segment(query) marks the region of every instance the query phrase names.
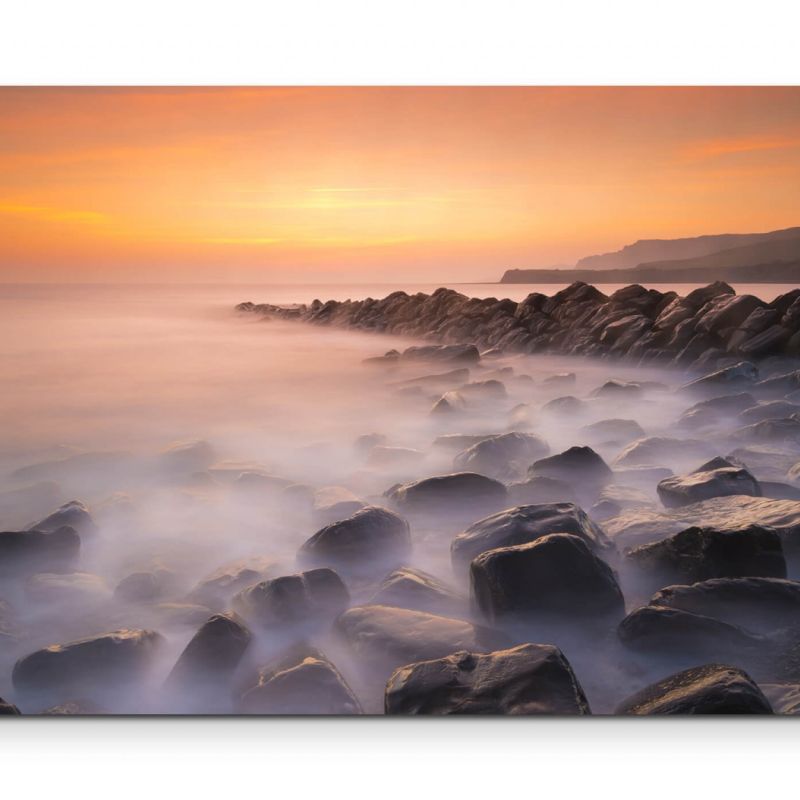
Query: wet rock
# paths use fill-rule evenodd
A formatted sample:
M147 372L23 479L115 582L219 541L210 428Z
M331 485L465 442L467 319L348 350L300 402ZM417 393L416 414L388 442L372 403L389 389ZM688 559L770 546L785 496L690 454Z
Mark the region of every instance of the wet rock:
M676 579L695 582L716 578L731 578L752 576L786 578L786 564L780 537L773 529L752 525L739 530L722 531L711 528L690 527L664 540L641 546L628 553L627 558L639 567L659 574L670 580Z
M68 570L77 560L80 549L80 538L75 530L66 525L50 533L33 530L0 532L0 575L24 574L44 569L57 570Z
M767 401L750 406L738 414L738 418L743 425L752 424L766 420L787 418L794 414L800 412L800 405L782 400L775 400L773 401Z
M592 549L602 552L614 549L603 531L581 508L571 503L554 503L552 504L529 505L510 508L475 522L455 537L451 545L451 555L454 566L459 569L465 569L473 559L486 551L534 542L539 538L555 533L566 533L574 535L585 541Z
M793 371L771 376L757 382L752 389L761 397L780 397L800 389L800 370Z
M598 491L613 479L613 473L602 457L589 447L571 447L561 453L535 461L529 468L528 473L531 477L543 476L565 481L578 489L580 494Z
M800 488L782 482L766 481L760 481L762 496L773 499L800 501Z
M755 577L713 579L689 585L679 585L669 586L656 593L650 600L650 605L660 606L713 617L734 625L761 632L767 632L796 624L800 614L800 582L775 578Z
M230 678L251 642L251 633L244 624L235 614L214 614L202 625L181 654L167 679L167 687L183 687L191 685L205 684L218 687Z
M412 513L420 513L462 516L484 513L501 508L507 500L506 488L502 483L482 475L470 472L460 472L452 474L427 478L393 487L386 492L386 496L398 509Z
M415 568L403 567L392 572L383 580L369 601L369 605L391 606L427 612L444 616L461 616L467 612L466 600L435 577Z
M458 454L454 460L454 466L457 470L481 473L502 480L524 474L529 461L549 454L549 447L545 441L536 435L513 432L491 437L483 440Z
M620 419L607 419L579 428L579 434L587 440L597 443L611 443L623 445L646 436L645 432L636 420Z
M56 511L33 525L28 526L28 530L35 530L47 533L52 533L63 527L70 527L80 535L91 535L97 532L97 527L87 507L79 501L74 500L60 506Z
M754 681L743 671L738 668L715 664L709 664L682 671L646 687L623 701L613 712L618 715L706 715L729 714L733 715L772 714L772 706Z
M91 692L99 688L117 687L141 679L152 663L156 651L163 641L162 637L153 630L120 630L97 636L89 637L64 644L56 644L34 652L16 662L12 675L13 685L20 691L47 691L76 690Z
M470 714L479 715L583 715L591 713L587 699L569 663L559 649L551 645L523 644L513 648L484 654L461 651L443 658L409 665L396 670L388 681L385 696L385 710L386 714L431 715Z
M214 608L222 608L241 589L273 575L277 568L276 562L269 558L256 556L234 561L221 566L199 582L189 594L189 599L198 603Z
M242 713L276 715L352 715L362 713L359 702L343 677L332 663L321 653L315 649L301 646L259 672L256 684L245 691L241 698L240 709Z
M416 662L442 658L460 650L486 652L508 646L509 642L502 634L463 620L444 617L423 612L390 607L370 605L351 608L339 617L335 625L336 631L359 659L383 669L392 669Z
M800 715L800 684L794 683L787 684L762 684L760 688L769 702L775 714L785 715Z
M755 384L759 377L757 368L753 363L743 361L736 364L716 371L688 383L681 388L684 390L696 393L718 393L723 389L727 389L730 393L744 389L748 389Z
M0 716L5 716L20 715L21 713L17 707L13 704L7 702L0 698Z
M382 507L369 506L361 509L348 518L331 524L318 531L301 546L299 556L303 562L320 566L333 566L350 570L371 569L402 563L411 551L411 542L409 524L398 515Z
M285 489L293 484L291 480L259 471L242 471L233 482L233 488L238 492L260 497L273 498L279 496Z
M571 534L556 533L542 537L531 543L491 550L476 557L471 563L470 574L472 597L477 607L489 620L504 617L528 617L532 615L566 615L573 619L624 614L624 601L613 570L591 551L584 540Z
M760 485L753 475L740 465L719 456L688 474L669 477L659 482L657 488L658 494L665 507L672 508L686 505L715 497L734 495L762 496L762 491Z
M575 491L571 485L564 481L537 475L524 481L509 484L507 488L508 494L508 502L510 506L556 503L577 503L577 497Z
M635 609L623 619L618 628L619 639L629 648L654 655L664 655L675 659L688 658L714 658L753 655L763 646L762 640L740 628L715 618L669 607L649 605Z
M320 568L292 575L288 575L261 582L240 591L233 599L233 606L245 619L253 621L264 627L280 626L295 623L318 625L328 622L346 608L350 600L348 590L337 574L332 569Z

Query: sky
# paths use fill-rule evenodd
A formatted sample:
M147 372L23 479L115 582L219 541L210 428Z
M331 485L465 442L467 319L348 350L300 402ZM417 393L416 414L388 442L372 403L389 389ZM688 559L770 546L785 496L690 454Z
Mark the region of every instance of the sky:
M669 88L483 87L60 88L2 87L0 91L0 281L90 282L94 281L307 282L493 281L506 269L574 264L580 257L617 248L639 239L772 230L800 224L800 87Z

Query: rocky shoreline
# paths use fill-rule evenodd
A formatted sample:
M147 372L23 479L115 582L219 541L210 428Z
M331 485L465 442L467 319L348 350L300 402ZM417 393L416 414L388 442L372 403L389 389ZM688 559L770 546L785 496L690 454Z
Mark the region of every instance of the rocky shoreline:
M588 283L576 282L551 297L535 292L518 303L509 299L472 298L442 287L431 294L395 292L382 299L313 301L310 305L282 306L244 302L236 310L256 315L414 337L442 343L472 343L483 351L495 348L506 353L547 353L630 359L640 363L672 363L683 366L705 367L727 359L761 360L771 357L800 357L800 288L782 295L769 303L751 295L738 295L727 283L715 282L681 297L674 292L662 292L633 284L608 295Z

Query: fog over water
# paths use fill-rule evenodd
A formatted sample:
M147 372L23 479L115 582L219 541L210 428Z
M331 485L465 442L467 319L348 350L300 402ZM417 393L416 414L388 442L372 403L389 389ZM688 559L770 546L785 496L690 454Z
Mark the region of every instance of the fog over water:
M397 483L452 471L455 451L431 445L442 434L495 434L518 428L545 438L552 454L586 442L580 426L616 416L636 420L648 434L665 434L690 402L668 391L631 401L598 399L581 418L551 418L535 413L547 401L565 393L583 397L609 379L661 382L670 390L684 381L682 373L554 356L512 356L473 367L470 381L498 378L497 368L513 368L500 376L509 395L453 420L431 417L430 408L442 389L400 387L401 381L451 369L422 364L390 372L363 365L362 359L420 343L414 340L236 315L233 305L246 300L276 304L387 295L397 289L431 292L436 286L17 285L0 289L0 530L21 530L44 518L68 500L86 503L98 529L81 536L81 554L74 573L0 577L0 600L8 604L7 638L0 637L0 695L31 713L78 697L20 695L10 684L14 662L37 648L119 628L151 627L166 638L145 686L89 692L92 702L109 712L237 711L227 699L169 693L162 685L181 651L210 612L227 610L227 600L199 602L192 589L214 570L237 559L259 557L271 561L270 576L297 572L296 549L328 520L322 500L313 506L313 491L336 486L367 503L383 504L383 492ZM466 596L467 580L451 570L449 547L458 526L413 525L413 552L407 563L430 572ZM387 676L364 677L339 643L323 632L309 636L333 660L368 711L381 710L376 688ZM591 660L588 654L572 653L564 646L594 706L605 711L631 690L614 669L601 678L580 672ZM120 581L132 573L156 570L166 575L163 591L151 602L131 602L114 592ZM552 294L562 286L467 284L451 287L467 295L521 299L534 290ZM294 636L258 637L237 680L282 651ZM358 436L380 433L388 446L414 449L418 454L387 453L381 458L355 446ZM367 600L380 576L347 580L353 604ZM794 287L763 285L735 287L768 300ZM283 479L272 488L249 488L241 473L255 473ZM566 391L542 380L561 372L577 372L577 383ZM694 286L670 285L662 287L684 294ZM600 453L610 461L621 450L614 447Z

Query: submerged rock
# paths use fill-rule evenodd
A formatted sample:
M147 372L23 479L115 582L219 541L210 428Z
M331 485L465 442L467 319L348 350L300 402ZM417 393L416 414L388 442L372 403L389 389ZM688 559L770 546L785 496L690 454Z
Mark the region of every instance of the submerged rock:
M490 620L508 616L520 618L541 615L565 615L571 619L624 614L624 599L612 569L591 551L584 540L574 535L557 533L548 535L526 544L496 549L483 553L473 560L470 569L472 597L478 609Z
M360 509L348 518L331 524L321 529L301 546L299 556L302 561L319 566L334 566L352 570L380 568L404 562L411 550L411 542L409 524L398 515L382 507L370 506Z
M668 437L648 437L635 441L626 447L617 457L614 462L615 466L665 466L672 467L705 458L712 454L710 445L703 441L692 439L680 439Z
M97 532L97 527L86 505L79 501L73 500L62 505L53 513L36 523L29 526L27 530L35 530L47 533L52 533L63 527L70 527L80 535L91 535Z
M64 526L50 533L34 530L0 532L0 574L5 575L23 574L48 569L52 571L68 571L78 558L81 544L80 537L72 527Z
M441 715L462 714L485 715L583 715L591 713L587 699L569 663L559 649L551 645L523 644L513 648L484 654L462 651L440 659L412 664L394 672L388 682L385 695L385 714Z
M734 495L762 496L761 486L756 478L742 466L724 458L718 457L704 464L689 474L669 477L658 483L657 490L662 503L669 508L687 505L714 497Z
M447 616L462 616L466 611L466 600L449 587L433 576L415 568L403 567L392 572L383 580L369 601L370 605L391 606L427 612Z
M276 562L269 558L256 556L235 561L221 566L198 583L190 593L189 598L194 601L215 608L219 608L225 605L237 592L245 587L272 576L277 568Z
M528 473L532 477L543 476L565 481L582 491L597 491L613 479L613 473L602 457L589 447L571 447L561 453L535 461L530 467Z
M668 677L641 690L620 703L615 710L616 715L659 715L772 714L772 706L754 681L743 670L714 663L692 668Z
M537 435L512 432L483 439L457 455L454 460L454 467L459 470L484 474L501 480L523 474L529 461L549 454L549 445Z
M580 428L579 433L591 441L599 443L618 443L623 445L646 436L644 429L635 420L623 419L606 419Z
M594 549L602 552L613 548L602 529L579 507L571 503L553 503L555 504L528 505L511 508L477 521L455 537L451 545L451 554L454 566L464 570L475 557L489 550L529 543L552 533L565 533L572 534L582 539Z

